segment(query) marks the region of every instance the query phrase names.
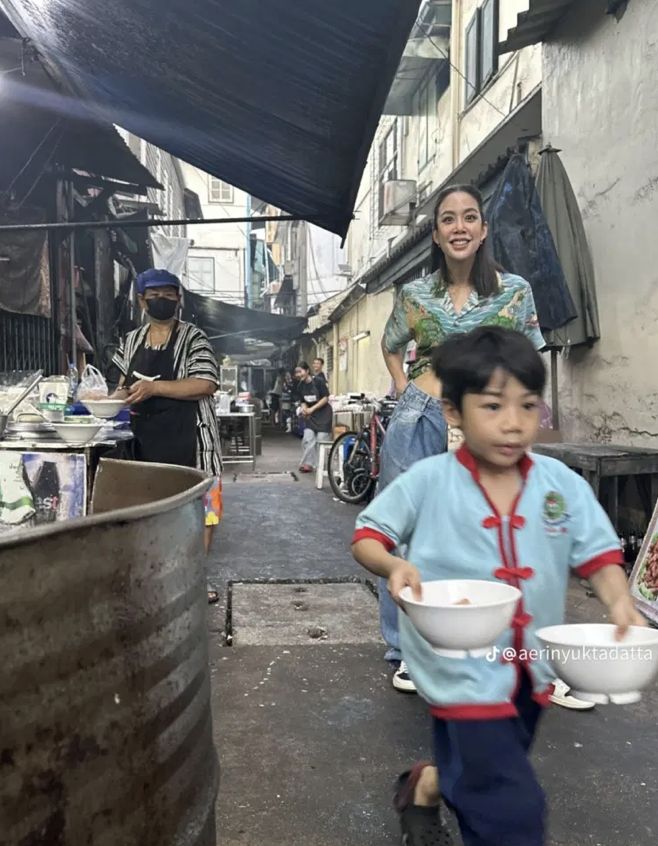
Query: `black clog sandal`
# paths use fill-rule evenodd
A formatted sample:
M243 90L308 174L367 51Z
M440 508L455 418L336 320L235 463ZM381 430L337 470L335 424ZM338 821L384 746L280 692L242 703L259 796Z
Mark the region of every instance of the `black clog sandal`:
M454 846L454 841L441 820L440 806L431 807L414 805L413 801L415 788L424 768L432 765L426 762L417 763L411 770L401 775L397 781L394 802L395 809L399 815L402 835L402 846Z

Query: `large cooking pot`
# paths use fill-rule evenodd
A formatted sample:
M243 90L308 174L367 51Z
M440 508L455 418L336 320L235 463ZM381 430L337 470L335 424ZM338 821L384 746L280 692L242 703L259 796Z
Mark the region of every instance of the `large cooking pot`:
M41 846L216 846L214 809L218 780L218 765L212 738L206 620L207 599L204 569L202 496L210 484L200 472L188 468L104 460L97 475L93 517L27 530L0 541L0 844Z

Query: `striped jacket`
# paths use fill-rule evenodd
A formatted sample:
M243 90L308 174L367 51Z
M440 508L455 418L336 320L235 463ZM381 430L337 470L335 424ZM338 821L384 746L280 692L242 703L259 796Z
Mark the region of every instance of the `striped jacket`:
M216 357L208 338L198 327L186 322L179 322L177 336L174 347L174 366L177 379L196 378L204 379L218 384L218 370ZM197 424L197 467L214 476L220 476L222 471L220 440L214 402L211 397L205 397L198 401ZM128 375L129 366L136 352L144 342L149 329L148 324L129 333L121 341L118 349L113 358L113 362L124 376Z

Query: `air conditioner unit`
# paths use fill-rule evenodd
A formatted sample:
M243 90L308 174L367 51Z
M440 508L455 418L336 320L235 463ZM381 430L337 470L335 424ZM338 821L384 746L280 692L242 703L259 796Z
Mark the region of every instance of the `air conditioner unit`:
M406 225L410 223L413 209L417 200L417 184L415 180L391 180L384 183L383 212L380 222L381 225Z

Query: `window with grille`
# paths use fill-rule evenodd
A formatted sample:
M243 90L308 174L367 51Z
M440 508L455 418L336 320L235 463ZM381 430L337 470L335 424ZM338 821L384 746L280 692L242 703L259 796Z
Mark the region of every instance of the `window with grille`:
M187 271L188 287L190 291L206 294L211 294L215 293L215 263L214 258L210 257L189 256L187 262Z
M214 177L209 177L209 203L233 203L233 187L224 181Z
M436 73L431 73L415 93L413 104L413 113L417 128L417 164L419 173L429 164L433 157L436 131L437 127L438 89L439 78Z
M498 71L498 58L499 0L484 0L481 7L477 9L466 29L465 38L466 49L465 68L465 104L470 104L483 90Z
M387 181L395 180L399 178L398 169L398 126L397 119L387 133L383 141L379 144L378 155L378 162L379 178L378 182L379 194L379 219L384 215L384 186Z
M498 0L484 0L481 9L481 28L480 61L481 87L485 86L498 70L498 35L499 19Z
M326 369L327 373L333 372L334 368L334 346L329 346L326 350Z

